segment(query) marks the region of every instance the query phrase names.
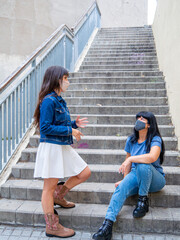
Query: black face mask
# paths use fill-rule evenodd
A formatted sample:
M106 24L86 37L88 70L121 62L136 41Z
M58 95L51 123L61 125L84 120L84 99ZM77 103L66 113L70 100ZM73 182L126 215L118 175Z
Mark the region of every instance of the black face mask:
M139 131L145 129L146 124L143 122L139 120L137 120L134 127L136 131Z

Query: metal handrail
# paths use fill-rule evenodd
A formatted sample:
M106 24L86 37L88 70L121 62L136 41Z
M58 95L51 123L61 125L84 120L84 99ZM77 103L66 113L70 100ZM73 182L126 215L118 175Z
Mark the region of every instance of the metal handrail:
M80 22L83 20L84 18L84 22L87 15L90 11L90 9L91 11L93 7L95 4L99 12L99 13L101 17L101 13L99 7L97 3L97 0L95 0L90 6L87 10L79 19L71 29L74 33L78 27L78 25L80 25L80 23L81 23L81 26L79 26L79 29L83 24L83 23Z
M0 172L2 171L21 142L26 133L33 122L33 116L44 73L49 66L56 65L60 65L66 68L70 71L73 71L76 63L81 55L84 48L88 42L94 30L100 27L100 13L96 1L94 1L92 5L81 18L76 25L76 29L74 32L64 24L62 25L41 44L18 68L7 78L5 82L0 85L0 91L1 95L0 104Z
M74 37L74 32L75 30L81 22L85 17L89 11L93 9L93 7L95 3L98 10L100 15L101 15L101 13L98 6L97 1L95 0L85 13L82 15L75 25L75 26L70 29L67 25L63 24L53 33L29 56L27 58L19 67L17 67L15 71L13 71L11 75L6 78L0 86L0 92L2 92L14 79L14 78L18 77L23 70L31 63L32 63L35 58L46 48L55 37L57 37L60 32L65 29L69 32L72 37ZM83 24L84 23L80 24L83 25ZM81 27L80 25L79 29Z

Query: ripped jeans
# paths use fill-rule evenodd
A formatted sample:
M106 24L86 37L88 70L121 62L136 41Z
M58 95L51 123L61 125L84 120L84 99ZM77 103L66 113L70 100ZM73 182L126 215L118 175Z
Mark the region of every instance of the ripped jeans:
M112 196L105 218L110 220L114 222L116 221L116 218L124 203L127 198L134 195L138 194L142 196L147 196L149 192L155 192L159 191L164 187L166 183L165 178L160 172L158 172L152 164L137 164L135 168L132 168L131 172L120 182Z

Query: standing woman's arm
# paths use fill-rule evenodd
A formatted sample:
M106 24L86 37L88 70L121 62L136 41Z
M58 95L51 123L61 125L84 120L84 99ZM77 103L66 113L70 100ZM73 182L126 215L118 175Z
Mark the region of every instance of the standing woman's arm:
M51 99L47 98L45 99L44 99L41 105L40 110L40 132L41 132L46 135L50 135L67 136L72 135L72 128L73 127L69 126L53 125L53 120L55 113L55 108L54 103Z

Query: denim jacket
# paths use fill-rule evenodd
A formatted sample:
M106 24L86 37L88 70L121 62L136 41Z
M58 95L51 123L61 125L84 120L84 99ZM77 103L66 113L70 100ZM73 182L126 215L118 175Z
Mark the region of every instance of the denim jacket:
M45 96L41 104L40 105L40 142L45 142L63 145L68 145L73 144L72 129L73 128L77 128L76 122L75 121L71 121L70 114L65 101L62 97L57 95L54 91L49 94Z

